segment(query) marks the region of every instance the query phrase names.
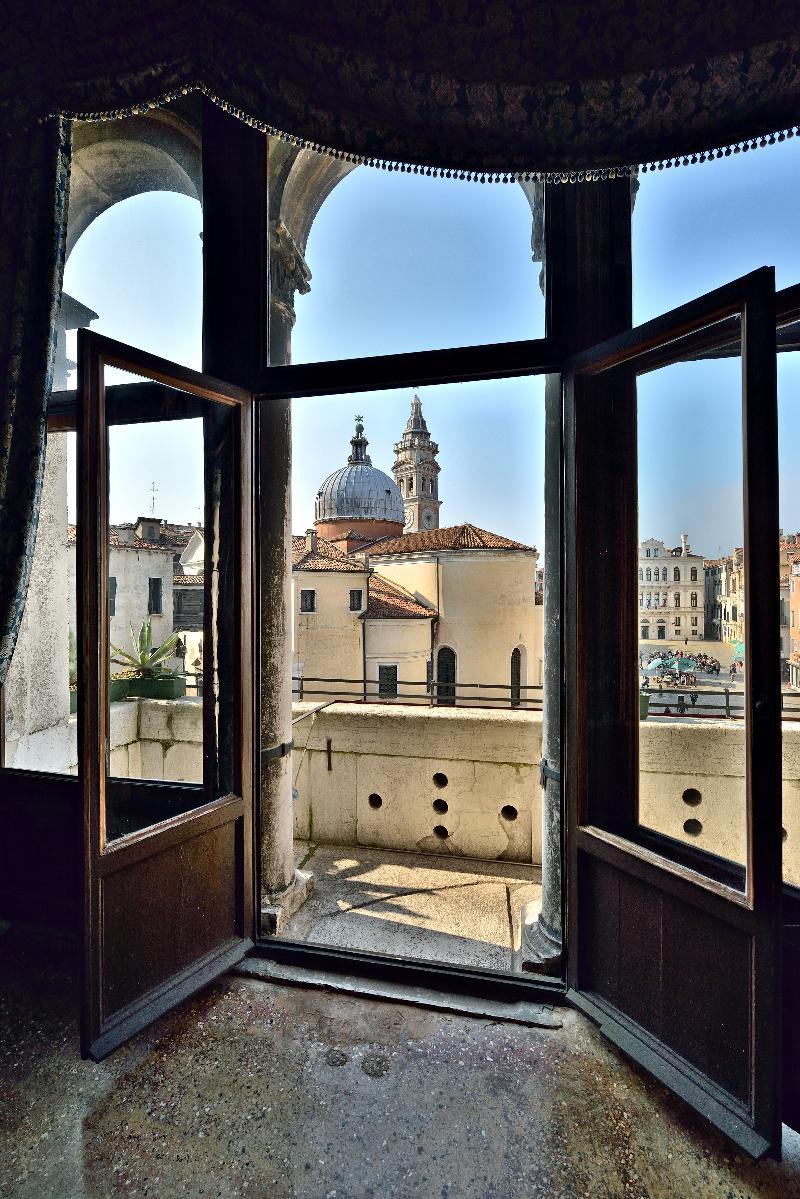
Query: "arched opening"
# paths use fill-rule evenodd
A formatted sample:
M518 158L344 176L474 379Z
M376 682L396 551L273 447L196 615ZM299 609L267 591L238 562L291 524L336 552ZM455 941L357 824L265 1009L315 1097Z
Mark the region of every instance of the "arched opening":
M456 701L456 669L457 661L455 652L451 647L443 646L437 652L437 701L438 705L454 706Z
M512 651L510 662L510 700L512 708L524 707L527 696L524 692L527 681L527 654L524 646L517 646Z

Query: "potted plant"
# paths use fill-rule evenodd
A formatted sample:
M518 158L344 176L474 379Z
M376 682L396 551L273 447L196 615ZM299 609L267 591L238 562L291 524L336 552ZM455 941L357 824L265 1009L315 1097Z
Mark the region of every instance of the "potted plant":
M160 647L153 647L151 621L145 619L137 636L131 625L131 637L132 653L112 644L112 649L116 656L111 659L114 664L125 666L132 672L127 680L127 695L131 697L161 699L175 699L185 695L185 678L163 664L173 656L179 635L173 634Z

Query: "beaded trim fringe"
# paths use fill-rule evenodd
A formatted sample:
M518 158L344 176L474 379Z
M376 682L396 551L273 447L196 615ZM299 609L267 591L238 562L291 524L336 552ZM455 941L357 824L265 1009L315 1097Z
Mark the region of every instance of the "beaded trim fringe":
M295 147L360 165L403 173L481 183L506 183L535 182L552 184L586 182L629 177L636 174L657 171L719 159L782 142L800 134L800 126L791 126L773 133L708 150L633 165L553 171L511 171L489 172L409 163L344 151L283 131L231 104L202 84L182 86L153 99L136 103L124 108L91 112L69 112L51 113L39 122L57 117L88 122L111 121L145 113L194 92L199 92L216 105L249 126Z

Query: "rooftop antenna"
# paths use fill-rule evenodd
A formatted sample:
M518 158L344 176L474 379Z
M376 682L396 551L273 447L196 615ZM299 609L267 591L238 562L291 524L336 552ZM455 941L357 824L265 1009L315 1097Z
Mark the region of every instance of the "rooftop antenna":
M154 516L155 515L156 495L157 489L155 481L153 481L151 489L152 493L151 510L151 515Z

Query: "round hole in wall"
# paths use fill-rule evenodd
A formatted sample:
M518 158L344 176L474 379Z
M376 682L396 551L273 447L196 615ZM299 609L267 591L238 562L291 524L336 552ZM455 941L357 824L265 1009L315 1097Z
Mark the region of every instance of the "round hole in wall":
M682 797L683 802L690 806L698 806L702 801L702 795L696 788L688 788L683 792Z
M435 811L441 814L447 813L449 807L448 802L441 798L438 798L433 801L432 806Z
M702 832L703 827L701 822L696 819L687 819L683 825L683 829L686 834L692 836L699 836Z
M782 841L785 842L788 838L788 834L786 829L782 827Z
M502 818L508 821L513 821L517 819L518 813L517 809L512 805L506 805L502 807L500 814Z
M449 832L445 826L439 825L433 827L433 831L434 835L440 839L447 839L449 836Z
M374 809L379 809L382 805L383 801L381 796L377 793L373 793L368 796L368 805Z
M433 782L436 787L441 789L448 785L448 776L441 772L436 772L433 776Z

